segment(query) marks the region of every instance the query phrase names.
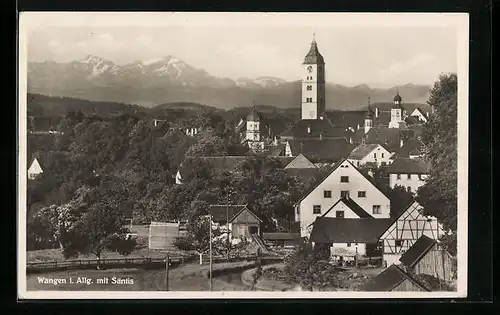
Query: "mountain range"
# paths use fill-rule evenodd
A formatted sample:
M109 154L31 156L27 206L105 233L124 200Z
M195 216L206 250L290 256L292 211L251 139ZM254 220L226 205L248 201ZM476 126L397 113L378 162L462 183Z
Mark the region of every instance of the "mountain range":
M146 61L137 61L123 65L119 65L110 60L95 56L89 55L82 59L64 63L51 61L28 63L28 92L53 96L74 97L97 101L132 103L149 107L159 104L174 102L191 102L204 104L223 109L245 106L249 106L253 103L275 106L279 108L289 108L300 107L301 97L301 81L288 81L274 77L243 78L237 79L221 78L210 75L206 70L196 68L171 55L158 59ZM327 82L326 89L327 109L358 109L366 106L369 95L372 102L386 102L391 101L396 92L396 87L385 89L373 89L366 85L360 85L351 87ZM430 86L407 84L398 87L404 102L423 103L427 102Z

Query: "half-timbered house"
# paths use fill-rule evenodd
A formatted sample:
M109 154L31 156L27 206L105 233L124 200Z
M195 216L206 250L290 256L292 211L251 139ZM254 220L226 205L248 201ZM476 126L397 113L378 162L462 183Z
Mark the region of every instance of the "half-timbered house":
M422 215L423 207L416 201L412 201L393 222L382 235L380 239L380 242L383 248L383 258L386 264L390 265L394 263L399 263L402 254L406 252L422 235L424 235L437 241L444 232L441 225L440 225L435 217Z

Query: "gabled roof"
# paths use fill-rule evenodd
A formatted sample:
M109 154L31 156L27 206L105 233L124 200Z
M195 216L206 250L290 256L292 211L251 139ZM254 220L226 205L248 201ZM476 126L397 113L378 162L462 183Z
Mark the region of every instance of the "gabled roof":
M369 130L366 134L367 143L374 144L382 144L391 152L397 151L400 147L400 141L402 137L401 130L397 128L378 127L374 127Z
M426 120L427 118L427 113L423 111L420 107L418 107L414 109L411 113L412 114L416 111L418 111L421 115L425 117Z
M366 243L370 244L377 243L381 235L387 228L392 220L388 219L360 218L339 218L317 217L313 224L313 227L310 238L313 242L320 243Z
M407 267L411 268L420 261L423 257L437 242L437 241L424 235L423 235L400 257L400 262Z
M359 125L360 126L364 126L364 121L368 111L367 110L347 111L341 111L330 111L325 113L333 125L333 126L337 127L346 128L350 127L355 128Z
M352 145L348 143L345 139L325 139L321 140L317 139L311 139L307 140L288 140L293 157L302 154L311 160L320 161L327 161L334 162L340 159L348 156L352 149Z
M329 213L335 206L341 202L343 203L357 215L361 218L374 218L353 200L354 199L348 198L341 198L321 216L325 217L327 213Z
M265 240L296 240L301 239L301 237L300 233L296 233L278 232L273 232L271 233L264 233L262 234L262 238Z
M201 161L202 162L206 163L215 169L229 171L235 170L242 162L250 158L249 156L229 156L207 157L199 157L187 156L181 164L179 171L182 173L187 171L191 169ZM294 157L276 156L271 157L266 157L279 162L281 168L284 168ZM253 158L259 159L266 158L258 156Z
M281 154L283 154L285 149L285 145L283 144L281 144L275 147L269 147L267 153L268 156L275 156L273 157L281 156Z
M318 168L302 154L300 154L293 159L285 168L286 169L294 168L295 169L314 168Z
M393 264L376 276L368 281L365 285L363 291L381 292L386 291L390 291L392 290L404 281L408 280L424 291L431 291L427 288L420 282L396 265Z
M317 184L312 187L311 188L307 193L303 195L304 196L293 205L297 205L311 193L323 182L341 165L345 162L347 163L366 179L378 190L385 196L389 198L384 192L379 189L371 179L361 172L360 172L358 168L348 160L345 158L343 158L333 166L333 168L328 172L319 180Z
M229 221L227 222L232 222L240 213L244 211L248 211L260 221L262 221L256 214L249 210L246 204L244 205L210 205L209 211L212 216L212 221L217 222L226 222L227 218Z
M350 159L354 159L359 160L364 158L365 157L378 147L380 146L384 148L386 150L390 152L390 151L380 144L362 144L354 148L354 149L350 154L348 157Z
M419 158L409 159L411 158L396 158L386 169L387 174L428 174L430 167L429 163Z
M423 153L425 146L421 140L417 139L413 138L415 139L409 139L405 141L403 141L403 145L397 152L397 156L403 158L409 158L411 154L412 155L419 155Z

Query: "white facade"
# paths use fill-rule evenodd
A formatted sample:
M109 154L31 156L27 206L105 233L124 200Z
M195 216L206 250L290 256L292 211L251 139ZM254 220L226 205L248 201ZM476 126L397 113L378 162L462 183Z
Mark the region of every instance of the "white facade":
M428 175L426 174L401 174L389 173L389 184L392 189L397 185L405 187L409 191L413 193L417 191L419 187L423 186Z
M341 198L342 194L347 193L351 199L355 201L359 206L375 218L389 218L390 212L390 200L360 172L347 160L343 160L328 176L300 201L296 205L296 217L300 222L301 237L309 236L312 229L311 225L317 217L321 216Z
M285 151L284 155L287 157L293 157L292 150L291 152L291 147L288 141L287 140L285 147Z
M444 234L442 227L435 217L429 216L425 216L422 214L423 208L418 202L414 201L402 213L397 219L384 233L380 238L383 248L383 258L387 265L388 266L394 263L399 264L399 260L402 254L408 250L423 234L430 238L437 240Z
M428 116L427 118L426 116L422 111L417 108L411 113L410 117L411 116L418 117L420 121L425 122L429 121L428 120Z
M379 167L383 165L388 165L392 162L391 157L393 154L382 146L383 145L379 145L362 158L358 159L349 158L348 160L357 167L365 165L368 163L374 163Z
M258 121L247 121L246 124L246 139L249 141L260 141L260 122Z
M402 108L392 108L391 111L391 119L389 123L389 128L400 128L400 123L404 122L403 113Z
M31 179L35 179L39 174L43 173L43 170L40 165L37 159L35 158L28 169L27 174L28 172L28 178Z
M324 215L324 217L335 218L360 218L360 216L358 215L352 210L341 200L340 201L327 211Z
M178 170L175 177L175 183L178 184L182 184L182 178L179 170Z
M187 129L185 131L186 135L193 136L197 135L199 132L200 131L199 128L193 127L189 128L185 128Z
M330 255L332 256L336 255L337 251L345 252L349 253L354 256L357 255L362 256L366 255L366 244L362 243L334 243L330 248Z
M373 127L373 120L369 118L365 118L364 125L364 132L365 134L369 132L368 131ZM359 130L359 126L358 124L358 128Z

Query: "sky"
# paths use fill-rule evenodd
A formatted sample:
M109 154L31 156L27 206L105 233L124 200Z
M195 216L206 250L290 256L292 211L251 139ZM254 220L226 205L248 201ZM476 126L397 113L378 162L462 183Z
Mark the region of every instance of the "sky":
M109 59L120 65L137 60L146 61L172 55L197 68L204 69L213 76L233 78L271 76L289 80L300 80L303 72L302 61L309 49L314 34L318 47L326 62L326 81L350 86L364 84L374 87L385 87L410 83L417 84L432 84L442 72L457 72L458 44L459 39L456 21L441 14L432 17L406 16L399 14L377 14L356 16L337 14L245 14L241 13L185 14L120 14L108 16L95 13L91 15L61 13L54 15L24 16L26 35L27 61L44 61L49 60L63 62L81 59L90 54Z

